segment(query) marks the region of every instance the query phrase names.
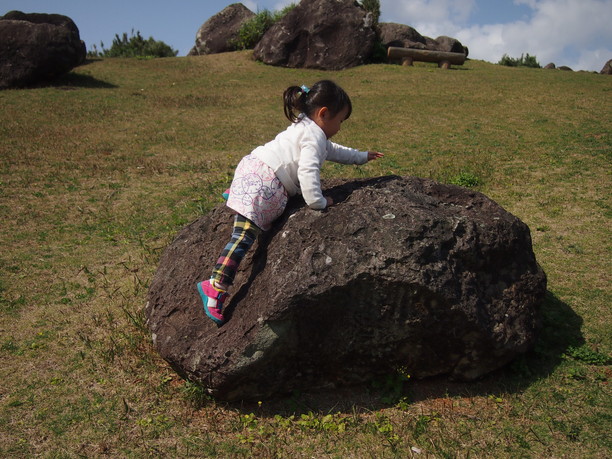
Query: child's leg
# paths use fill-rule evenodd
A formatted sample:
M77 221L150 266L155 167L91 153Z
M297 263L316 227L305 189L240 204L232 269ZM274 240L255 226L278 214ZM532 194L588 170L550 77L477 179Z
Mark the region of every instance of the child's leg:
M234 221L234 225L231 239L222 252L213 270L211 279L201 282L196 285L204 303L204 309L207 315L219 325L224 323L224 318L222 314L223 303L227 295L226 291L228 286L232 284L239 265L249 249L253 244L257 236L261 231L253 222L241 215L237 214Z
M232 235L230 241L223 250L213 270L212 279L217 287L221 289L225 289L234 282L235 275L240 263L250 248L261 231L252 221L241 215L237 214L235 217Z

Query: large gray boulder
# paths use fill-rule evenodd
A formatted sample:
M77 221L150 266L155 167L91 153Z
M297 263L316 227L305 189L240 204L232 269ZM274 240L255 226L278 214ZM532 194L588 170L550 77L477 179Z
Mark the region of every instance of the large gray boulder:
M188 55L200 55L221 53L235 50L232 42L236 40L240 29L244 23L256 15L241 3L235 3L228 6L205 22L197 32L195 45Z
M371 57L376 39L376 33L373 27L373 17L353 0L302 0L299 4L268 30L254 49L254 57L267 64L295 68L312 68L330 70L338 70L365 64Z
M600 74L603 74L612 75L612 59L610 60L608 60L600 72Z
M207 387L214 396L225 400L260 399L297 390L309 390L361 383L401 368L417 379L439 374L470 381L504 365L533 346L538 326L538 308L546 292L546 276L535 260L528 226L481 193L420 178L393 176L339 183L327 190L337 204L322 212L308 209L297 197L271 231L262 236L242 263L225 313L229 320L219 328L204 315L195 282L207 278L231 231L232 213L223 205L184 228L164 253L150 287L146 315L156 348L178 373Z
M0 89L12 87L22 87L52 80L68 72L73 68L83 63L86 56L86 48L84 42L80 38L78 28L71 19L63 15L34 13L28 14L17 11L12 11L0 18Z

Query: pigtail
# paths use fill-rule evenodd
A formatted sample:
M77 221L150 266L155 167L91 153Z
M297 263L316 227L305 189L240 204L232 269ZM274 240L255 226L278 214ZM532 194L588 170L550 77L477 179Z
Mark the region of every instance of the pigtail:
M285 116L293 123L298 122L300 114L306 112L306 102L305 100L307 96L306 92L300 86L291 86L286 89L283 95Z

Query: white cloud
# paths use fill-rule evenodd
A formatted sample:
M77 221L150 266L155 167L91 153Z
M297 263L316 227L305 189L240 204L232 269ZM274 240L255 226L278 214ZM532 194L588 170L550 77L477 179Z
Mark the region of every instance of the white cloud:
M283 0L276 3L275 4L273 10L276 11L280 11L286 7L290 5L295 3L296 5L298 2L299 1L291 0Z
M388 1L381 1L381 9L386 13L390 13L395 16L402 18L410 19L411 24L420 24L454 22L456 21L460 23L466 21L476 5L476 0L432 0Z
M267 0L257 2L253 0L244 0L240 2L245 6L252 11L256 13L260 12L266 9L270 11L280 11L289 5L299 3L299 0L279 0L275 1Z
M597 71L601 71L603 68L606 62L612 59L612 53L610 49L600 48L601 49L590 50L582 52L574 69L585 69Z
M539 0L513 0L513 3L517 5L526 5L534 9L536 8L538 1Z
M608 59L612 58L612 28L609 23L612 16L612 0L514 0L514 4L528 6L532 11L524 20L505 23L487 24L469 24L470 15L477 6L475 0L381 0L384 17L415 27L420 33L434 38L440 35L448 35L458 38L470 51L470 57L497 63L504 53L516 58L525 53L535 56L542 65L552 62L558 65L568 65L575 70L582 69L599 71Z
M531 0L522 2L527 3L533 8L533 14L527 22L522 21L511 23L472 27L466 31L462 31L460 35L472 35L465 40L473 56L496 62L505 53L516 58L525 52L536 56L542 66L552 61L558 65L567 65L575 69L600 70L603 65L612 55L612 50L604 47L612 43L612 29L608 23L612 14L612 0ZM598 56L602 59L599 63L594 62ZM501 36L501 43L495 39ZM606 54L610 57L600 57Z

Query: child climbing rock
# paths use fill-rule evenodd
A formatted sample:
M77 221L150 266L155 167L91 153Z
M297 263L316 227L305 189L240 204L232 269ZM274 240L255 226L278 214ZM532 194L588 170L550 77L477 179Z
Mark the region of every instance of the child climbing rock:
M329 141L340 129L343 122L350 117L352 110L350 98L344 90L332 81L323 80L316 83L310 88L303 86L291 86L284 91L284 113L291 122L290 126L273 140L257 148L241 160L237 167L228 195L227 206L236 212L232 234L213 269L211 278L197 283L197 288L203 301L205 314L219 325L225 322L222 310L229 286L233 283L236 272L240 263L260 232L269 230L272 224L283 212L290 196L301 193L308 207L321 210L333 204L332 198L323 196L320 181L320 169L325 160L346 164L361 164L382 157L382 153L371 151L359 151Z

